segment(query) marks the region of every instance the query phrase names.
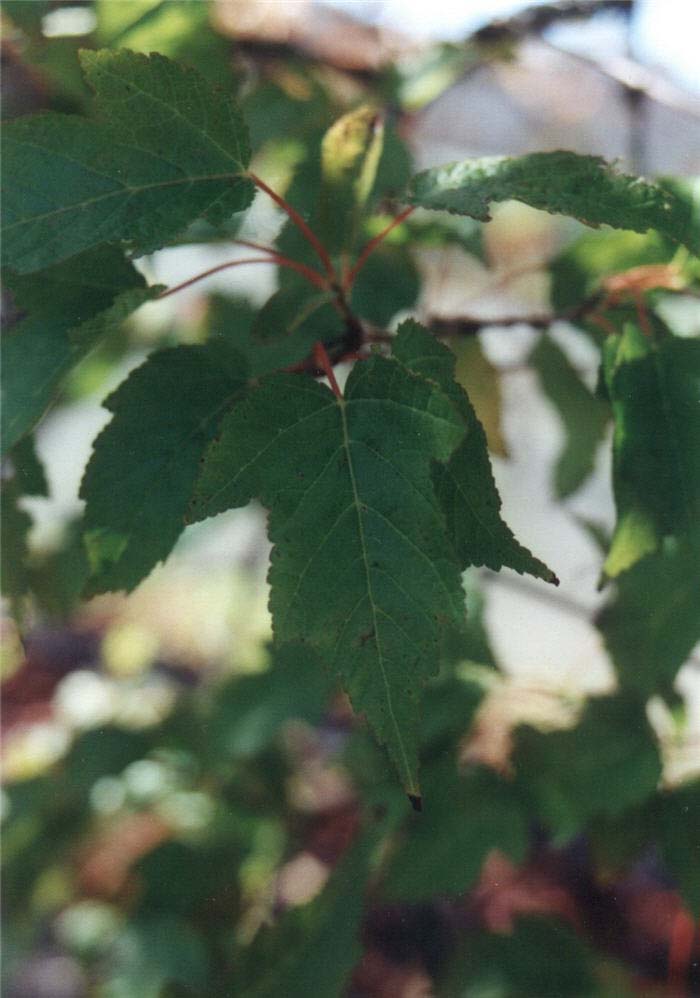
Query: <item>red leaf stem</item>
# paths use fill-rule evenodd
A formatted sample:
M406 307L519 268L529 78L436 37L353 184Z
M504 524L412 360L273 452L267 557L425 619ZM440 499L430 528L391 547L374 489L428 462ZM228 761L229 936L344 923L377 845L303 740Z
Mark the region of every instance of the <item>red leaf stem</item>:
M407 208L394 218L389 225L376 236L369 241L362 250L356 262L349 272L345 282L345 288L351 288L357 276L369 257L375 249L388 235L392 230L400 224L414 211L414 207L412 206Z

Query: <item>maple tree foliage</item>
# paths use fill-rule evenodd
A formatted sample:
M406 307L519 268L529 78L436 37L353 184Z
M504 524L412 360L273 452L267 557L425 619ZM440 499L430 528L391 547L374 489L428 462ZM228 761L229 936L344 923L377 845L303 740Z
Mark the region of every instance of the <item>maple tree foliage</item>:
M339 689L347 693L359 731L344 762L368 804L382 800L381 814L350 847L319 898L238 947L234 985L240 994L340 994L361 954L359 935L366 883L375 877L387 899L417 902L472 891L492 848L517 865L526 861L533 816L560 846L584 832L611 838L633 811L656 842L686 902L697 913L699 891L690 826L679 829L679 810L697 831L698 783L657 792L663 760L644 711L650 695L671 696L676 675L700 637L698 602L700 551L700 343L677 333L639 297L663 284L674 291L698 280L697 196L678 183L642 180L596 158L563 151L459 162L411 175L410 159L374 101L329 120L322 96L307 97L324 119L284 196L251 170L251 155L264 141L265 89L240 104L197 70L160 54L104 48L80 53L83 76L92 93L78 113L43 112L13 121L4 128L3 277L23 315L3 341L3 448L11 469L3 484L3 587L13 601L42 591L27 545L31 521L21 497L45 494L47 486L33 447L33 432L82 359L111 336L143 304L181 290L148 284L131 260L180 242L235 239L239 218L257 198L269 197L287 216L274 247L241 239L255 257L278 267L279 287L258 312L225 300L211 303L206 341L155 348L103 402L111 419L95 439L79 490L85 507L70 558L83 598L137 587L170 553L187 525L258 500L268 512L272 633L270 673L242 678L206 708L205 752L218 776L247 760L265 787L265 762L283 722L296 717L316 725ZM415 306L421 283L407 246L455 244L482 255L481 228L493 203L511 199L591 226L552 262L552 300L563 316L579 324L600 354L601 376L595 392L545 331L527 359L565 429L553 487L563 499L587 482L610 424L616 525L606 547L601 583L617 585L596 622L617 671L620 691L589 701L570 730L545 732L522 726L514 732L509 772L456 764L457 734L467 729L485 690L463 667L469 661L496 672L477 606L462 583L467 569L511 570L557 586L557 573L519 540L503 518L489 452L506 453L479 392L497 378L474 339L466 366L479 371L478 384L462 376L457 319L454 343L412 318L383 329ZM190 959L187 973L165 959L155 978L205 991L201 940L186 923L174 923L173 937ZM518 979L522 947L558 945L557 928L524 922L496 958ZM142 860L146 893L185 856L167 842ZM254 849L245 827L196 860L237 864ZM129 943L142 961L168 920L151 924L147 902ZM115 735L114 757L95 778L118 772L143 750L137 737ZM83 799L71 773L83 748L76 745L61 776L67 793ZM536 985L574 994L565 970ZM566 939L589 985L587 948ZM477 949L449 972L473 978ZM203 904L203 881L173 905ZM603 285L610 272L635 268L624 283ZM404 793L419 811L425 794L426 815L407 817ZM481 940L487 963L494 939Z

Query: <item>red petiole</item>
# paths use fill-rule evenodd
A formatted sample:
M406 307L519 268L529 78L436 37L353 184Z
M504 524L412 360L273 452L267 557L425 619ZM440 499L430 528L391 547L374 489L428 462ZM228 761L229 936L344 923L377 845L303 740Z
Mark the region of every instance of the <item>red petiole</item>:
M407 208L394 218L390 224L376 236L369 241L362 250L356 262L347 275L344 284L346 289L351 288L357 276L369 257L376 248L387 237L391 231L404 221L414 210L413 206Z
M333 392L337 398L342 399L342 393L335 377L332 365L324 344L319 341L315 343L313 350L314 361L326 376Z

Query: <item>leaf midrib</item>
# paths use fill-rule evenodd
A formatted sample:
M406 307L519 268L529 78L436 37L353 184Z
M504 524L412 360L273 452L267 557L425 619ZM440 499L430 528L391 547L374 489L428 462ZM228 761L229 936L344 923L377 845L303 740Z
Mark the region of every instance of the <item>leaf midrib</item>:
M379 630L378 609L374 596L362 515L362 510L350 445L346 411L347 403L341 398L339 404L343 437L343 445L347 454L349 474L353 496L353 503L357 512L358 530L366 578L367 590L372 617L374 632L374 642L377 652L380 673L385 690L389 718L394 729L398 745L404 765L408 793L417 795L420 789L415 786L402 735L394 711L391 690L384 662Z

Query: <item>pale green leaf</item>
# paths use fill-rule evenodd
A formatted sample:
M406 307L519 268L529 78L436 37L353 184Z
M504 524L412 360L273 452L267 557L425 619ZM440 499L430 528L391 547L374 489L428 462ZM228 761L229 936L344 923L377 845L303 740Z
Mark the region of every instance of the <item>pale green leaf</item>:
M81 53L86 78L95 92L95 106L101 121L48 113L13 121L4 131L4 182L3 260L20 273L37 270L105 242L126 241L135 253L148 253L175 238L199 215L215 226L249 205L253 194L252 183L241 176L250 158L246 129L236 105L229 96L212 88L198 73L160 56L102 50Z
M635 326L627 325L624 335L610 338L606 343L604 358L605 376L615 422L613 462L613 482L617 512L617 523L604 569L607 577L615 577L632 566L643 556L656 550L665 536L683 537L693 531L700 515L700 340L667 339L658 344L650 342Z
M379 739L386 744L408 794L417 795L418 704L422 682L438 671L441 649L450 632L463 629L464 596L455 559L445 534L443 516L436 502L430 474L432 460L446 460L464 433L464 422L442 391L390 359L375 356L352 369L343 400L305 376L278 374L265 379L225 418L219 439L209 447L189 515L197 519L248 503L255 496L270 510L268 531L274 545L269 578L274 632L277 642L307 641L342 682L356 710L364 713Z
M342 320L331 304L331 294L313 286L300 277L273 294L258 312L253 324L253 335L263 340L272 340L290 336L303 339L308 354L315 341L327 342L343 334Z
M321 185L319 203L319 224L320 234L330 252L351 249L356 239L362 211L373 187L382 150L383 138L383 118L374 107L363 105L339 118L325 134L321 146Z
M677 673L700 638L700 548L668 541L663 549L640 560L618 580L616 600L602 610L596 621L616 668L621 685L647 697L657 692L665 696L671 689Z
M567 215L593 227L603 224L639 232L654 229L696 252L700 246L700 235L693 225L687 205L670 191L640 178L622 174L600 157L579 155L565 150L513 157L494 157L468 160L430 169L413 177L404 199L415 205L467 215L482 221L489 220L489 203L514 199L551 213Z
M430 379L442 388L465 420L468 430L459 446L447 462L434 464L433 476L436 492L446 520L448 533L463 569L473 565L484 565L494 570L506 567L556 583L555 574L518 542L500 516L501 503L492 474L484 431L465 392L454 380L455 358L451 351L441 344L416 322L408 320L400 326L400 333L393 345L394 356L409 369Z
M241 358L237 372L233 363L223 363L218 351L209 347L182 346L153 353L103 404L115 415L97 438L79 492L85 501L84 536L92 572L85 589L88 595L115 589L132 590L158 562L166 558L185 525L184 516L204 448L216 430L220 417L245 384L246 370Z
M489 451L501 457L507 457L508 453L502 425L502 397L500 379L497 369L490 361L483 350L478 336L462 336L453 338L449 344L456 357L455 379L464 389L474 408L475 413L485 432Z
M563 498L576 491L585 481L593 470L597 448L603 439L611 416L610 407L595 397L585 384L565 354L550 337L543 335L529 357L529 363L537 372L545 395L554 406L562 422L565 436L564 446L557 459L555 470L555 485L557 497Z

